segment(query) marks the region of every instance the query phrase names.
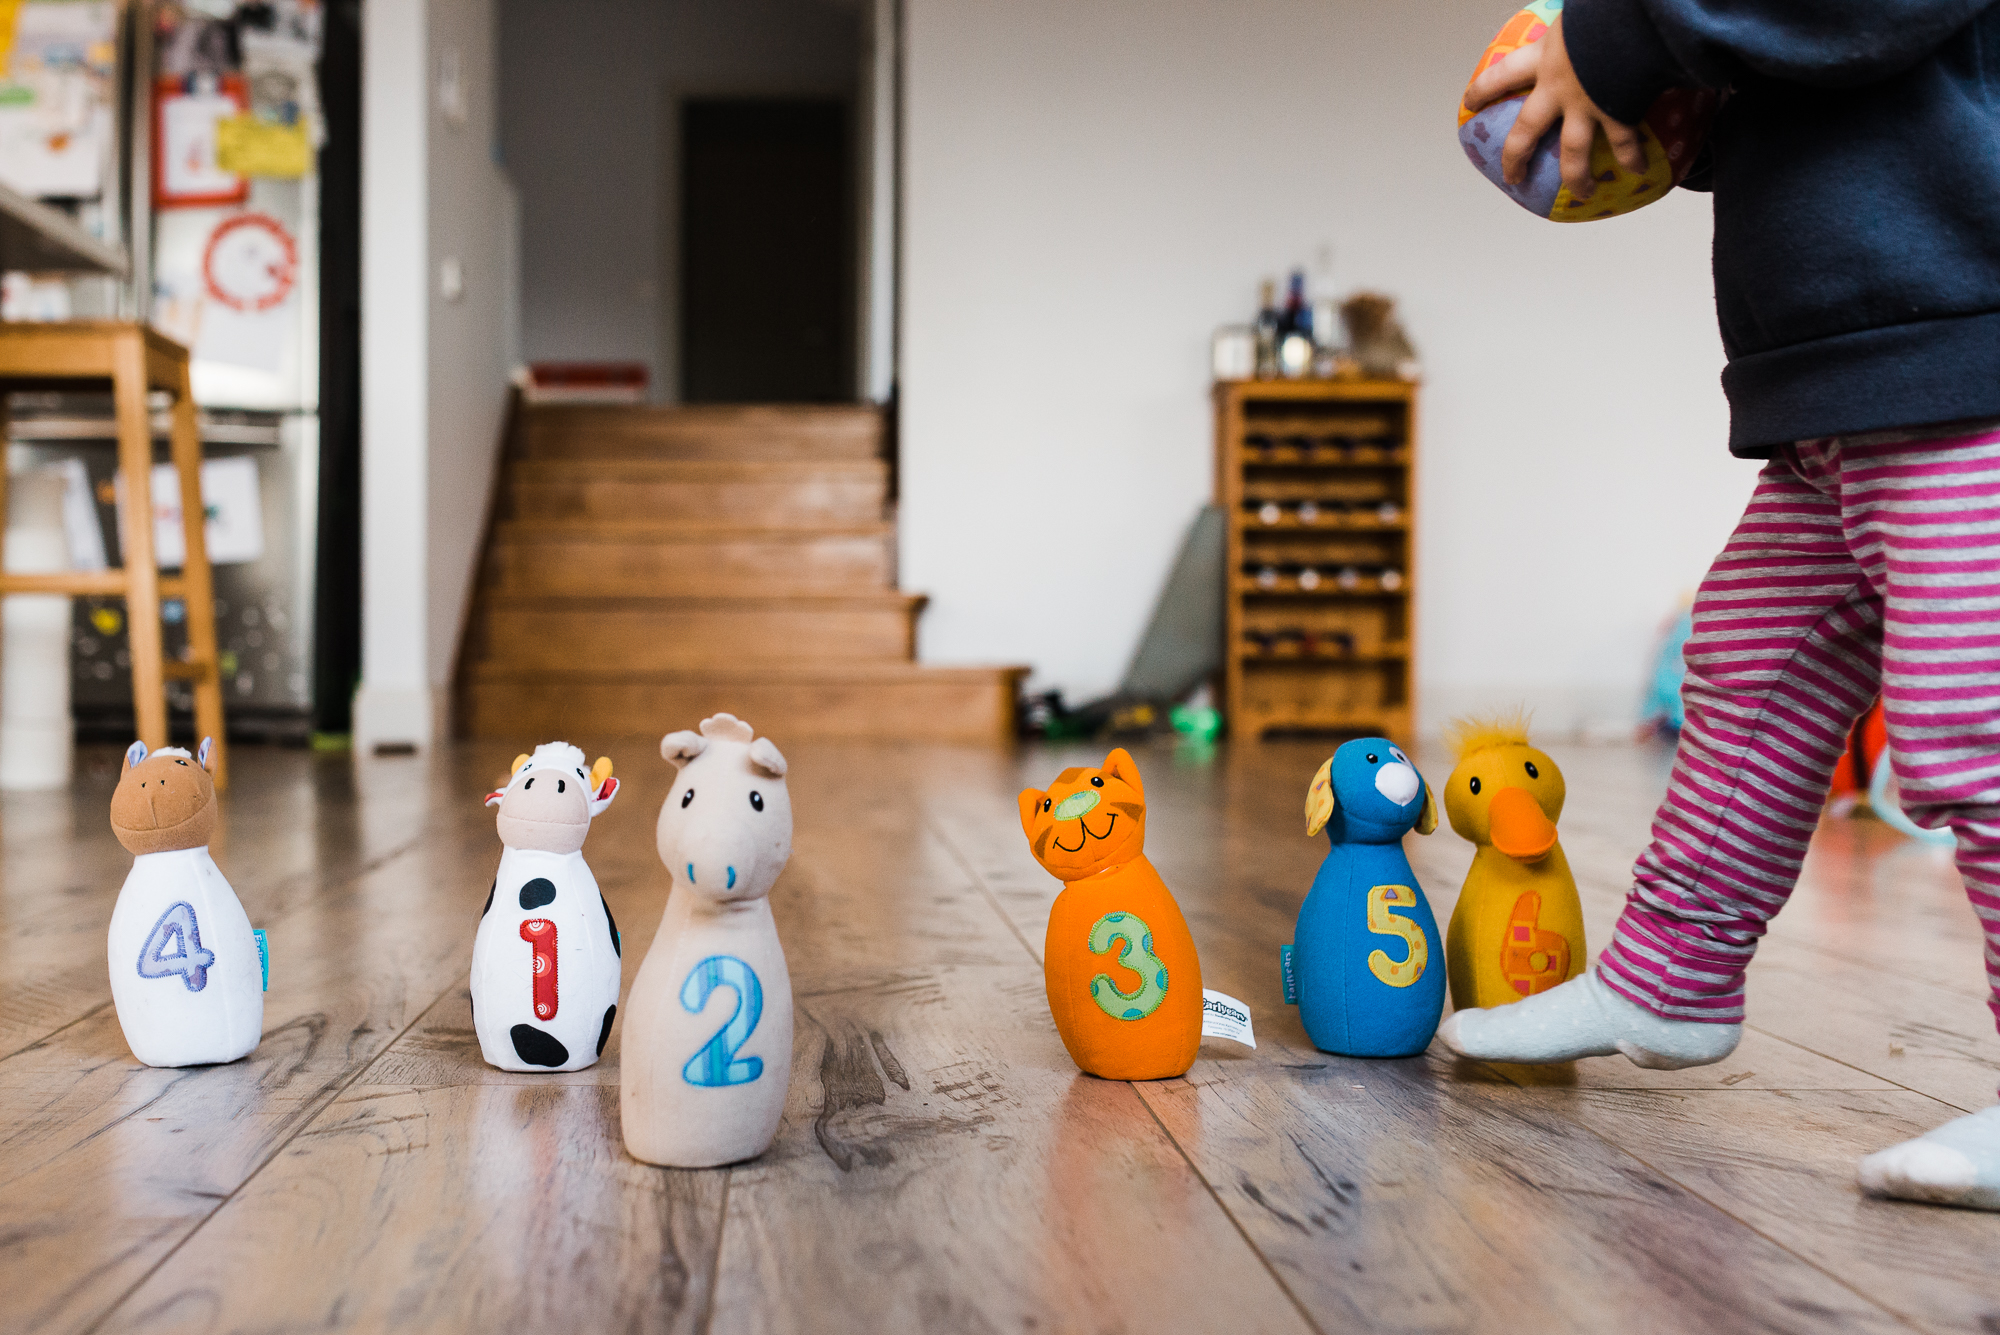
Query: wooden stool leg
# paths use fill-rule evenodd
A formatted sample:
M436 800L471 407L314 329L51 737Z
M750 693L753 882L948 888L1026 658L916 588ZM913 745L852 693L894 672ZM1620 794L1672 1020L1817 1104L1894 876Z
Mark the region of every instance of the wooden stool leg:
M194 682L196 733L213 739L212 771L216 790L226 789L228 752L225 736L219 659L217 649L212 570L205 544L205 510L200 481L202 449L187 365L182 363L172 421L171 446L180 484L186 557L183 569L187 629L192 660L204 667Z
M118 437L118 457L126 504L120 533L126 584L126 608L138 739L154 750L168 743L160 602L151 481L153 451L147 408L147 381L143 342L136 330L116 337L113 383Z

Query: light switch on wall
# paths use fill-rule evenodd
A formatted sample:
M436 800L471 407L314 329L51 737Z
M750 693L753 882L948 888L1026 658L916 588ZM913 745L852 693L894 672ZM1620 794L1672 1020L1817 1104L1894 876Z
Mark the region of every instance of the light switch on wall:
M447 256L440 262L439 273L440 294L447 302L458 302L464 294L464 276L462 262L456 256Z

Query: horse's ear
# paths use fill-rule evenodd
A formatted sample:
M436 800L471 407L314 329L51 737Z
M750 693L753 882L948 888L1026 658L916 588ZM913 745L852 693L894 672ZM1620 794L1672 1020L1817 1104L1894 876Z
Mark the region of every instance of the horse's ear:
M674 764L677 769L682 768L705 751L708 745L708 740L696 732L683 730L668 734L662 739L661 752L663 758Z
M787 763L784 756L768 738L757 738L749 747L749 757L753 765L771 777L783 778L787 771Z
M196 755L197 761L201 768L212 772L210 760L213 749L213 737L204 737L199 744Z
M136 766L146 758L148 751L146 744L141 740L135 740L128 748L125 754L125 769L128 770Z

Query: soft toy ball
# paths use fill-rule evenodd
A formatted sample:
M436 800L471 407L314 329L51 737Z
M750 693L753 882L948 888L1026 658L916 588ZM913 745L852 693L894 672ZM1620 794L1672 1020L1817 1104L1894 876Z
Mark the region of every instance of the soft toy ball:
M1646 154L1647 171L1634 174L1619 165L1602 133L1592 146L1590 168L1597 187L1588 199L1576 199L1560 180L1559 127L1551 128L1534 150L1522 185L1507 184L1502 175L1502 148L1522 109L1525 93L1504 98L1474 112L1460 102L1458 139L1475 167L1506 194L1534 215L1560 222L1588 221L1625 214L1663 197L1687 175L1721 102L1714 90L1675 87L1661 94L1638 126ZM1511 18L1482 54L1473 78L1510 53L1540 39L1562 9L1564 0L1534 0Z

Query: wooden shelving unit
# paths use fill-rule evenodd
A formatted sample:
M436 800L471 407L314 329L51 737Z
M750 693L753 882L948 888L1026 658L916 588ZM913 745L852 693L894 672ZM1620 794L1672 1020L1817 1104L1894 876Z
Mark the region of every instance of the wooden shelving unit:
M1416 386L1402 382L1224 381L1215 387L1218 502L1229 517L1224 708L1230 730L1245 739L1289 732L1381 734L1406 744L1413 740L1413 542Z

